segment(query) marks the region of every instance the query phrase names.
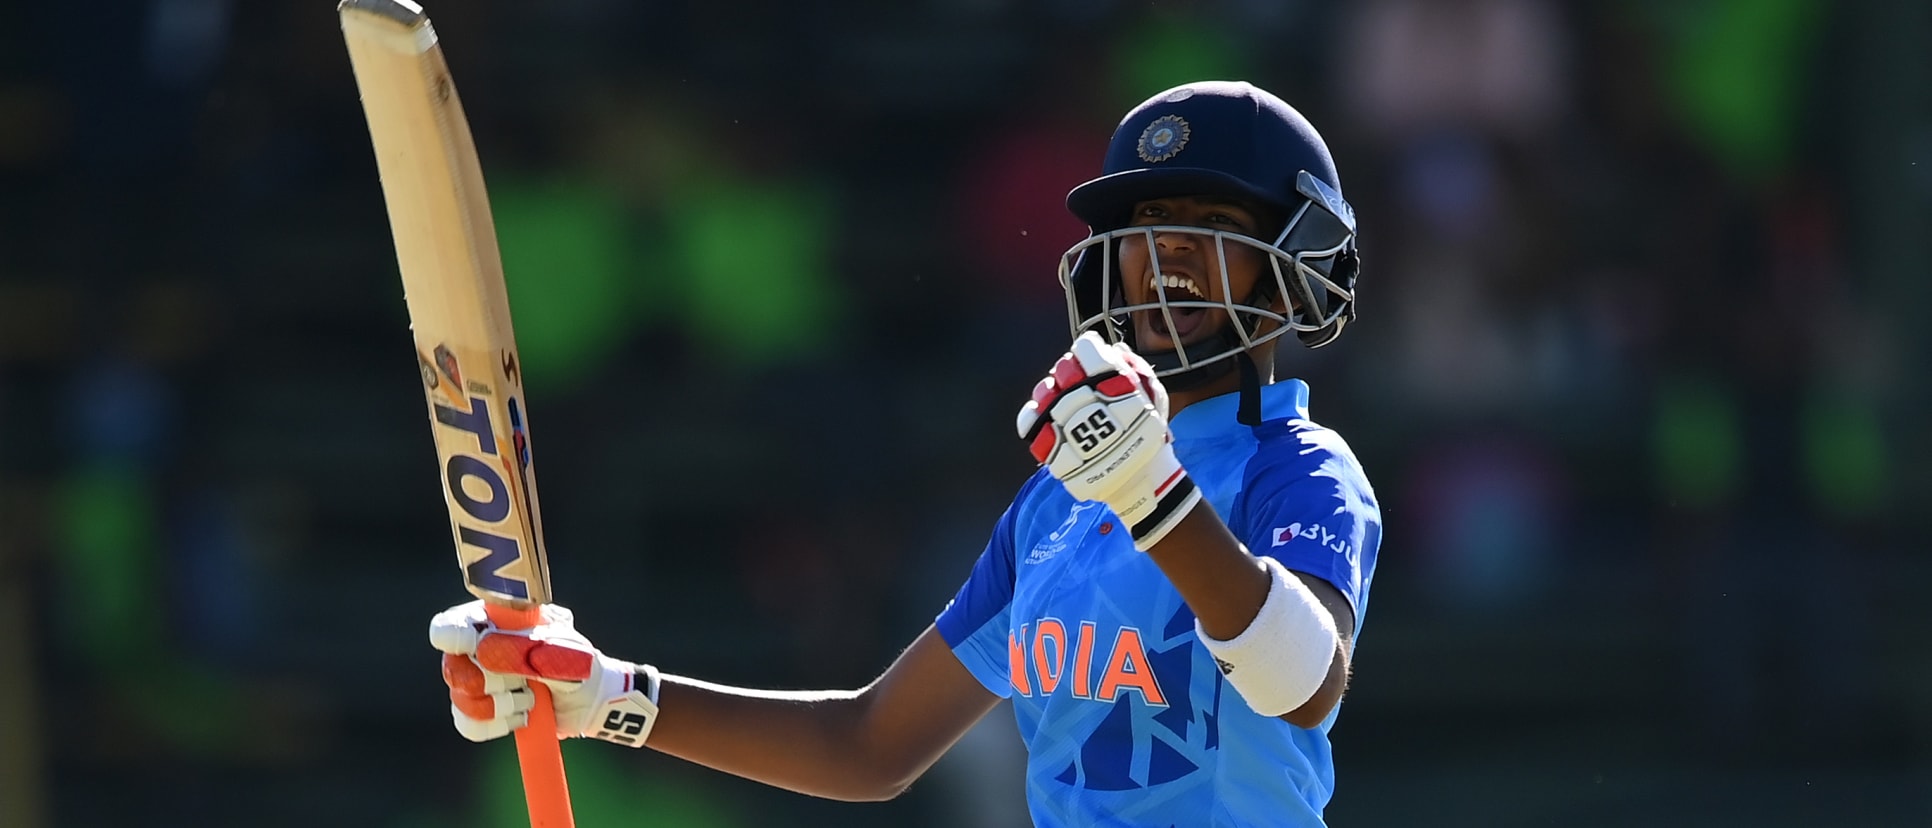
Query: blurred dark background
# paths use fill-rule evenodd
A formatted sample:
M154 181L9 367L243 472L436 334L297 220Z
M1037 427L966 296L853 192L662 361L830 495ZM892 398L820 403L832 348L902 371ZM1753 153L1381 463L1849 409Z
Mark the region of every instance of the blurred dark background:
M821 4L475 0L432 5L489 180L527 373L556 592L603 649L687 675L771 687L857 686L872 677L947 601L1032 462L1010 431L1014 410L1068 338L1054 265L1084 230L1061 206L1065 190L1092 175L1118 115L1151 93L1188 79L1249 78L1298 106L1325 132L1362 225L1361 319L1333 348L1286 353L1285 372L1312 382L1314 416L1349 437L1378 486L1389 527L1350 695L1334 735L1340 779L1329 822L1341 826L1932 826L1932 678L1927 401L1932 299L1932 5L1919 0L1451 0L1144 2L1105 0L852 0ZM461 599L374 159L330 2L115 0L88 5L18 4L0 25L0 488L0 826L511 826L523 820L509 745L473 746L453 734L425 623ZM818 802L608 744L566 745L581 826L1023 826L1015 729L1002 707L903 799L879 806Z

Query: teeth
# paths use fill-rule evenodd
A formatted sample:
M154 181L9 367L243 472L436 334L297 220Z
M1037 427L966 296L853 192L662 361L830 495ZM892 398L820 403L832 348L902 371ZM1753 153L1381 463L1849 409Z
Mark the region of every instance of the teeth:
M1196 296L1206 296L1200 290L1194 280L1188 277L1171 274L1162 274L1157 277L1150 277L1149 286L1155 288L1163 286L1170 290L1179 289Z

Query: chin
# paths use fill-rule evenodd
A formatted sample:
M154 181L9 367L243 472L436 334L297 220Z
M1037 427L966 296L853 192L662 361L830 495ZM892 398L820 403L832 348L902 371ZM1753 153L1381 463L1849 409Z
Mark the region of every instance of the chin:
M1144 354L1150 350L1161 351L1170 351L1178 349L1164 334L1156 334L1149 330L1137 330L1134 341L1136 351ZM1213 340L1223 332L1223 324L1214 324L1192 332L1180 340L1180 348L1189 347Z

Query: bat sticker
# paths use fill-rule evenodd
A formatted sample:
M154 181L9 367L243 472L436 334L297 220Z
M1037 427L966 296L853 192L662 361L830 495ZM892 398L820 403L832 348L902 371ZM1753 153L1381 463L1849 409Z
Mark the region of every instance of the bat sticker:
M434 351L434 357L437 365L443 374L458 388L464 387L459 366L454 355L445 344L439 344Z
M507 402L512 435L512 444L518 465L524 468L528 468L530 460L528 442L522 415L518 401L514 398L510 398Z
M440 380L434 367L422 356L421 352L417 351L419 366L419 371L426 390L433 391L439 387Z
M510 398L510 446L516 450L516 465L522 469L529 469L529 434L524 433L524 410L516 402L516 398Z
M513 386L521 386L521 381L518 362L514 351L505 350L502 355L502 365L504 376L509 379Z

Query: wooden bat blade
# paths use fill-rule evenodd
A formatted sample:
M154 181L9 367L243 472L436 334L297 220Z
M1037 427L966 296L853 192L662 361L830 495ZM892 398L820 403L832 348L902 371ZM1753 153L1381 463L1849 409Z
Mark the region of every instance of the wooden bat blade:
M507 296L482 174L468 126L434 30L421 7L408 0L343 0L337 9L371 135L401 273L458 558L468 591L484 599L492 621L504 629L528 629L541 621L539 605L552 601L528 437L528 421ZM530 682L535 706L515 738L531 823L538 828L569 828L574 824L550 694L540 682Z
M433 426L459 558L469 591L488 600L524 607L551 602L521 376L499 255L482 175L468 125L433 27L418 6L405 0L345 0L339 13L371 132Z

